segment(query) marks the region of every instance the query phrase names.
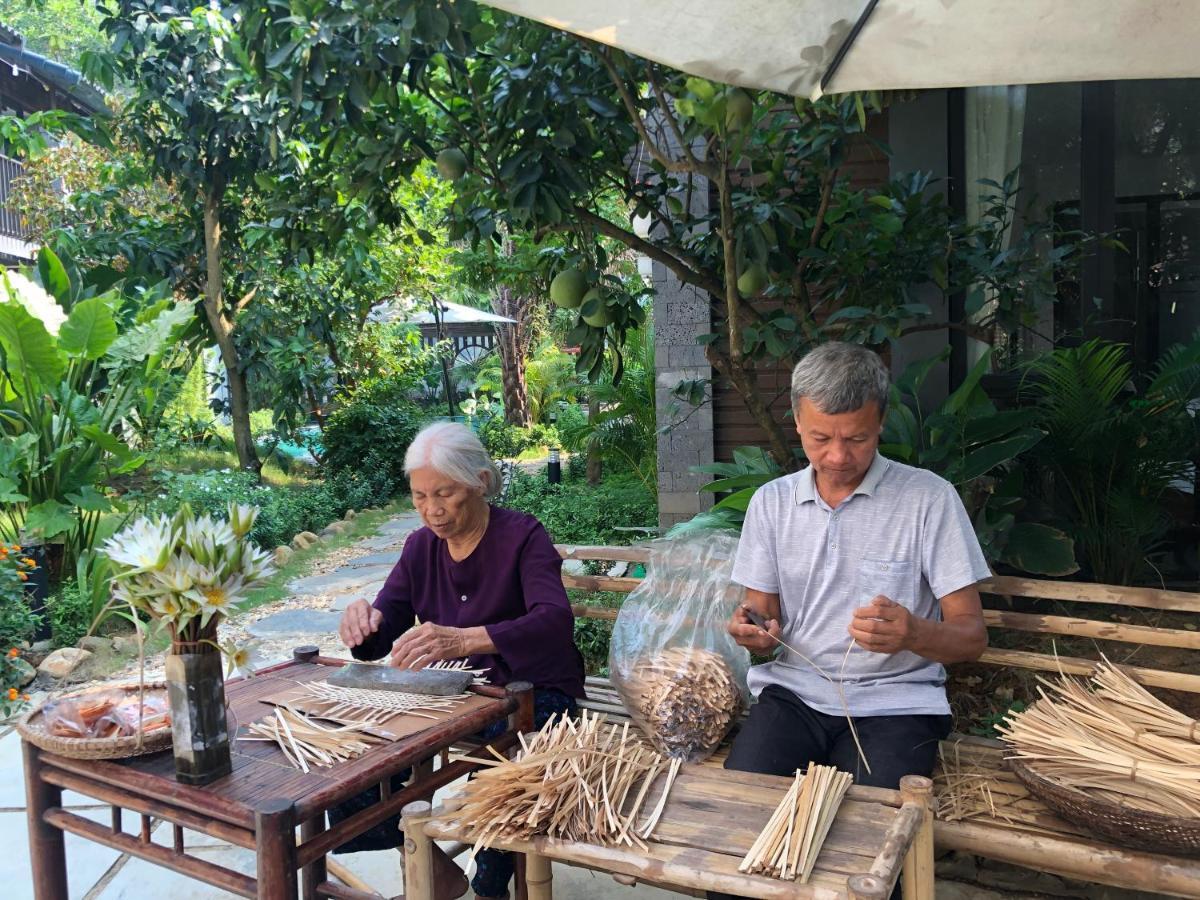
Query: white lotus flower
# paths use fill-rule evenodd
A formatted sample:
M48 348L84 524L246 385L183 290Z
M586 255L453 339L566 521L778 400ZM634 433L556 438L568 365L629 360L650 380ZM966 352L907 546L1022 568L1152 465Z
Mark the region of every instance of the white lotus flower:
M17 271L4 270L2 273L8 298L24 307L31 315L40 320L50 334L57 336L63 323L67 318L66 314L53 297L39 285Z
M110 560L117 564L127 566L136 571L160 570L166 566L172 550L170 522L163 516L156 520L141 518L104 543L103 550Z

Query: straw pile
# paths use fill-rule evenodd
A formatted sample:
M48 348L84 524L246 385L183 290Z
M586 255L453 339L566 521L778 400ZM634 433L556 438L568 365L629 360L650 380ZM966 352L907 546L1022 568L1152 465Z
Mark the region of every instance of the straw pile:
M808 883L818 855L852 779L850 775L833 767L810 763L806 775L796 771L795 780L738 868L743 873L761 874Z
M628 722L622 727L606 724L602 716L585 712L579 721L557 717L532 736L521 735L522 750L513 760L474 760L492 766L467 782L456 806L460 821L470 829L475 852L499 840L525 840L536 835L608 845L636 845L643 850L664 809L670 789L682 763L666 759L629 734ZM666 774L661 793L646 821L639 826L638 819L654 781L661 774Z
M248 724L247 730L251 736L242 736L237 740L275 742L289 762L296 768L306 773L310 772L310 764L325 767L357 757L383 740L364 731L365 726L352 724L335 727L323 725L307 715L287 707L277 707L272 715L261 721Z
M1055 682L1042 679L1041 699L998 728L1010 748L1010 755L1022 760L1041 776L1111 804L1169 816L1200 819L1200 723L1161 702L1117 667L1104 660L1087 683L1064 676Z
M684 759L696 759L711 753L725 736L741 709L742 696L732 670L727 661L718 653L695 647L676 647L639 661L633 665L628 678L619 685L627 706L656 748L669 756Z

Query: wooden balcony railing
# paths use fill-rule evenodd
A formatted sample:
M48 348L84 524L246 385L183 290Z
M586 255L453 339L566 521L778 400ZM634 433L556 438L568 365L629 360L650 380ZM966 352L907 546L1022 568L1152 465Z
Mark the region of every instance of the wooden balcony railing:
M9 206L9 200L11 193L13 181L23 173L23 163L0 154L0 235L11 237L23 241L29 236L29 230L19 213Z

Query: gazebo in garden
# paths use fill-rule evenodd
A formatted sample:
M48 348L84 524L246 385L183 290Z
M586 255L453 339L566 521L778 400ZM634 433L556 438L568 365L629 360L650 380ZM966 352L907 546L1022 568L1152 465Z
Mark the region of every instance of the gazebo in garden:
M453 349L451 365L471 363L495 349L498 329L516 324L515 320L480 309L440 299L424 302L410 298L402 299L396 298L372 314L375 321L402 323L418 326L424 344L432 346L440 340L449 340Z

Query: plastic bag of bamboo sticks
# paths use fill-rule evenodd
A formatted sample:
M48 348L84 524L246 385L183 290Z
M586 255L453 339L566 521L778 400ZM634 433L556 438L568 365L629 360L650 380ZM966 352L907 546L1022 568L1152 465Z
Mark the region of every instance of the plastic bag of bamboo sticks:
M658 750L669 756L696 762L714 751L748 701L746 675L750 662L748 652L736 644L725 628L742 595L742 589L730 581L737 539L732 535L710 533L650 543L650 557L645 578L623 603L612 633L609 661L611 679L633 719Z

